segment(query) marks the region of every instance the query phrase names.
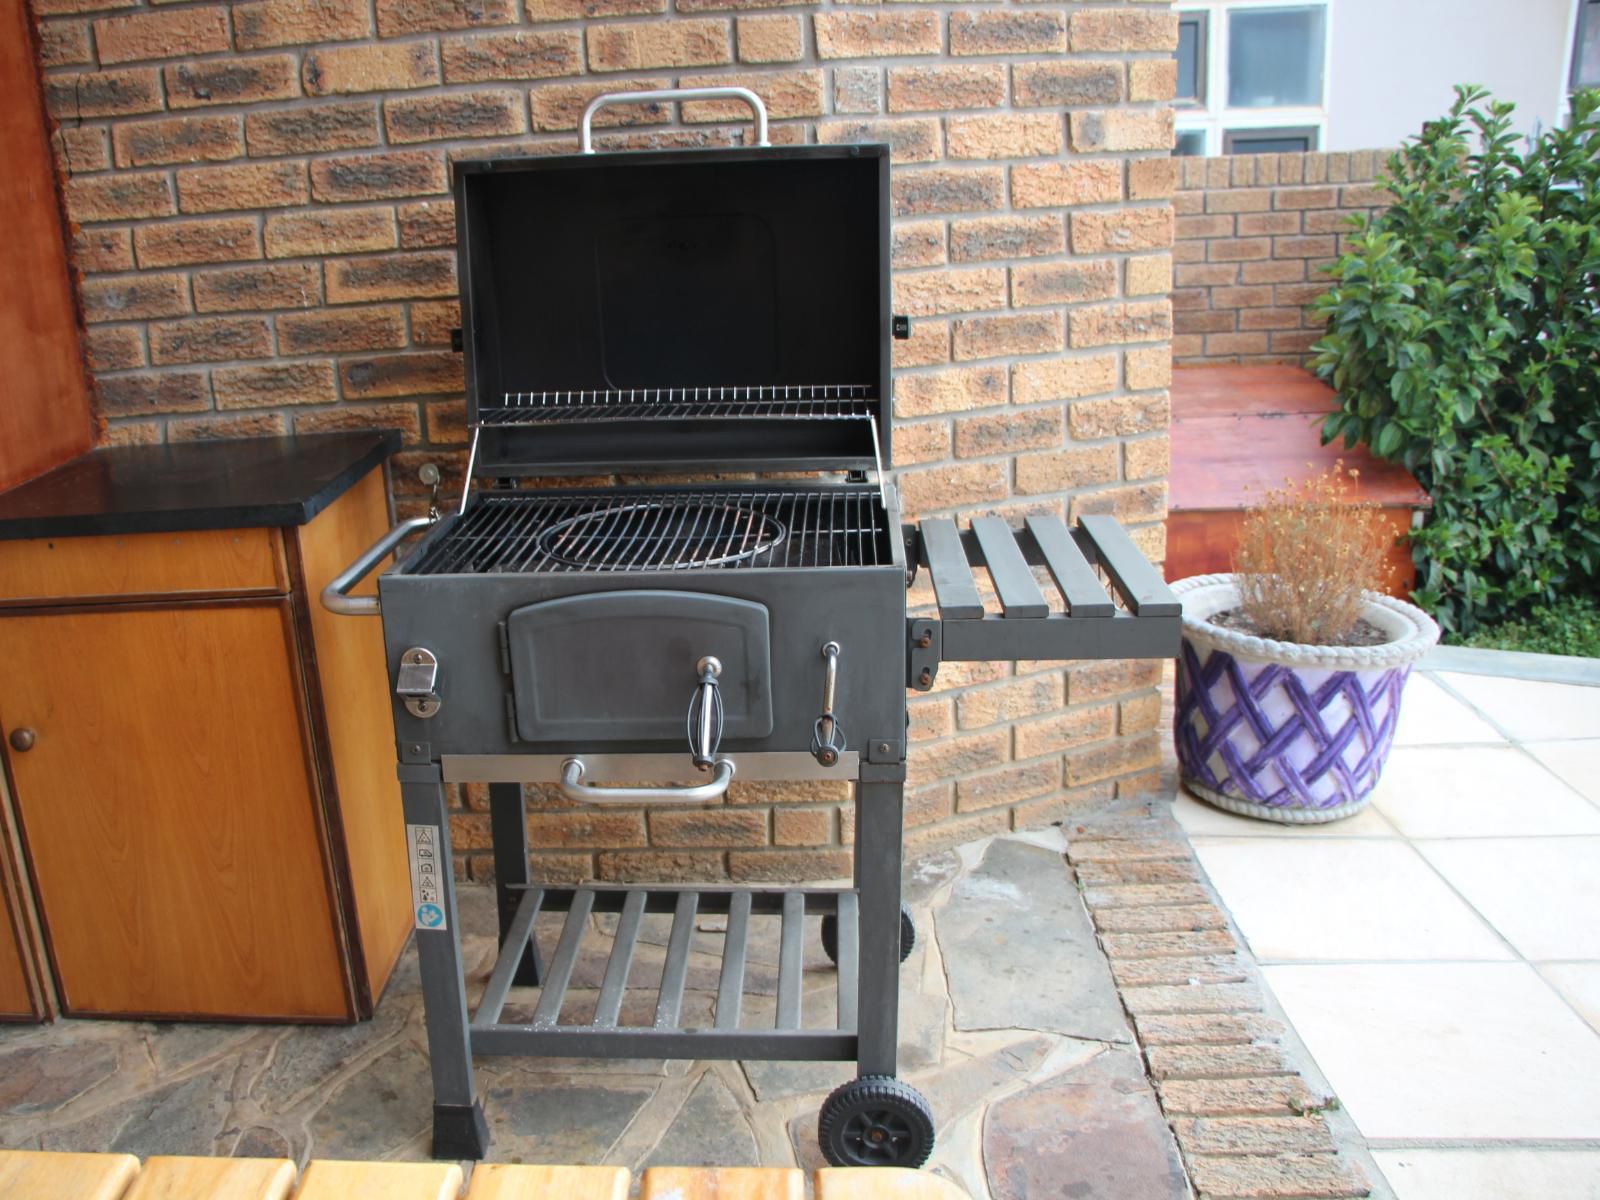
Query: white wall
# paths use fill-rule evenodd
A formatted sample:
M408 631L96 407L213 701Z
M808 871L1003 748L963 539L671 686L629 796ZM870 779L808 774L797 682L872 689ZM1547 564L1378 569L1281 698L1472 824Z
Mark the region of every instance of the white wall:
M1518 128L1531 131L1536 120L1548 128L1564 119L1567 73L1576 17L1576 0L1332 0L1330 7L1330 70L1326 151L1392 147L1450 106L1455 83L1478 83L1490 87L1497 98L1516 102Z

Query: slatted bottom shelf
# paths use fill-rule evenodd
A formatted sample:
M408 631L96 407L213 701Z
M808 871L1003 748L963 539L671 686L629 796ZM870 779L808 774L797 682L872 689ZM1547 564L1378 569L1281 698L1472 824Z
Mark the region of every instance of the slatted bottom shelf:
M724 888L585 887L571 889L528 887L509 926L495 966L470 1025L472 1050L480 1054L517 1054L571 1057L748 1058L832 1061L856 1059L858 1001L858 897L854 891L833 889L756 890ZM803 974L807 915L834 914L837 919L837 1004L826 1028L805 1026ZM684 1003L698 919L713 913L727 917L710 1026L684 1023ZM654 986L653 1024L623 1023L624 1004L630 993L629 981L646 916L671 913L671 922L659 980ZM742 1025L753 927L777 922L778 976L772 1027ZM514 976L541 913L564 912L566 916L528 1018L505 1020ZM586 1006L571 996L573 977L586 941L604 940L590 919L597 914L617 914L592 1014L584 1023L562 1023L563 1012Z

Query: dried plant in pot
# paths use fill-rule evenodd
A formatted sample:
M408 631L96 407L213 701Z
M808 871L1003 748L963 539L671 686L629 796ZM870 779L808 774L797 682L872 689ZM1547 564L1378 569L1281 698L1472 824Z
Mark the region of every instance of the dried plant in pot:
M1439 628L1423 610L1381 593L1388 580L1383 560L1389 537L1374 505L1353 502L1353 476L1339 465L1319 477L1269 493L1244 519L1232 573L1192 577L1172 585L1183 604L1183 640L1178 666L1174 736L1183 784L1194 794L1227 811L1287 823L1321 823L1352 815L1367 806L1389 754L1411 665L1438 640Z

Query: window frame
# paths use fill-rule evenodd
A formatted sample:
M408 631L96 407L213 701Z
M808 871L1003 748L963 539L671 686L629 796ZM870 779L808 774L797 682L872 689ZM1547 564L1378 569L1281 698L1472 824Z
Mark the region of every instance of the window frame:
M1205 69L1204 102L1180 102L1175 105L1175 123L1178 133L1202 133L1204 156L1228 155L1229 134L1257 130L1310 130L1314 148L1321 149L1326 140L1331 79L1331 40L1332 0L1179 0L1178 19L1198 18L1206 35L1199 54ZM1240 10L1319 7L1323 9L1322 91L1317 105L1264 108L1233 108L1228 106L1228 38L1231 15Z
M1268 135L1281 138L1304 138L1308 144L1304 151L1287 151L1287 153L1300 153L1317 152L1320 148L1320 130L1316 125L1251 127L1232 124L1223 131L1223 155L1241 153L1282 153L1286 151L1238 151L1233 144L1237 138Z
M1588 87L1600 87L1600 79L1588 84L1581 82L1579 78L1581 63L1581 51L1585 26L1591 22L1600 25L1600 0L1577 0L1570 67L1568 77L1568 93Z
M1208 70L1210 57L1209 48L1210 28L1212 24L1210 11L1205 9L1190 9L1177 12L1180 28L1187 23L1198 25L1198 35L1196 39L1196 95L1192 97L1177 96L1174 103L1179 110L1205 111L1210 93Z

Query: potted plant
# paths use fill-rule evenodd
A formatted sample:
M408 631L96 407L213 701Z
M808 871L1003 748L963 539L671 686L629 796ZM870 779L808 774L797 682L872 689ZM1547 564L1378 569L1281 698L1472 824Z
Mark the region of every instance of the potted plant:
M1271 492L1245 516L1231 574L1202 575L1172 585L1183 604L1183 638L1178 667L1174 734L1182 781L1191 792L1226 811L1287 823L1322 823L1351 815L1367 806L1390 749L1410 666L1439 639L1437 624L1416 606L1384 595L1386 534L1375 505L1352 501L1352 480L1340 464L1318 477Z

